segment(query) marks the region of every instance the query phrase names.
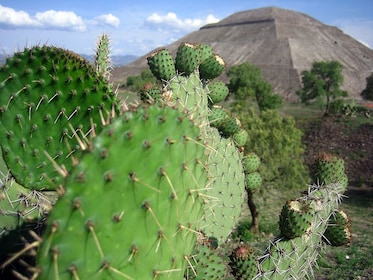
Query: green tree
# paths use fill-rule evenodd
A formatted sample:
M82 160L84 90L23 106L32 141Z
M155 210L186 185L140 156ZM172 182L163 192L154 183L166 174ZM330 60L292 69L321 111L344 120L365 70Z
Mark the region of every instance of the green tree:
M146 70L141 71L140 75L133 76L129 76L127 79L127 83L126 84L127 88L131 90L136 92L140 92L144 87L147 84L156 84L157 82L157 80L152 73L150 69L146 69Z
M228 86L229 90L233 93L235 102L241 107L246 108L247 106L247 102L253 99L255 99L259 108L261 111L265 110L274 109L278 108L282 103L281 97L272 93L272 86L267 82L262 79L260 69L257 67L248 63L243 63L232 67L228 70L227 74L230 79Z
M343 97L348 95L347 91L345 91L340 88L343 83L343 79L342 70L343 66L337 61L322 61L318 62L313 63L311 71L302 71L302 78L303 88L297 91L302 103L307 104L317 99L321 100L325 106L325 114L329 113L330 102L338 97Z
M373 100L373 73L368 77L366 79L366 88L362 91L361 95L364 99L369 100Z
M248 132L250 140L245 144L245 151L252 151L261 157L260 173L263 178L263 185L269 187L276 187L295 188L307 184L308 176L308 172L304 162L304 152L305 148L302 142L302 137L303 133L297 127L293 117L282 117L277 110L267 110L258 115L252 109L241 112L239 116L243 126Z

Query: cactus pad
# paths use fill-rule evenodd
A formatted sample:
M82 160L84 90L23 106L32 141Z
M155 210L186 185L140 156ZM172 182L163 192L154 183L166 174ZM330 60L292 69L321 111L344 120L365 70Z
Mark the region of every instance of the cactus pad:
M345 212L341 210L339 210L332 215L329 219L327 228L324 234L324 238L327 243L333 246L340 246L349 244L351 241L351 221Z
M80 154L81 147L76 139L75 135L87 139L92 132L98 133L109 115L115 110L115 96L105 79L100 77L89 63L76 54L59 48L43 46L24 50L7 59L6 64L0 67L0 142L2 146L3 158L17 182L25 187L36 190L55 189L61 182L60 172L56 171L56 165L60 166L63 173L68 173Z
M198 141L199 129L183 114L174 109L152 106L148 109L139 109L135 112L129 112L118 118L93 140L91 151L85 155L66 181L66 194L59 199L49 217L46 233L38 258L42 279L69 279L73 277L83 279L170 279L181 279L187 262L184 257L191 254L196 238L195 227L203 212L203 201L200 194L203 190L207 179L204 167L205 147Z
M301 236L310 230L313 217L312 212L311 206L306 202L298 200L291 200L286 202L281 211L279 224L282 235L290 239Z

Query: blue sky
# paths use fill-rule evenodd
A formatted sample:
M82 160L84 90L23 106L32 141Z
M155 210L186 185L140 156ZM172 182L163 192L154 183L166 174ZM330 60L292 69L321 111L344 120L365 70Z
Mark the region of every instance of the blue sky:
M94 0L0 0L0 53L9 54L18 49L37 44L50 44L69 49L78 53L93 54L98 36L103 33L108 33L112 40L112 54L123 54L142 55L158 47L167 45L176 40L208 23L216 22L230 15L235 12L269 6L289 9L304 13L326 24L336 26L351 36L373 48L373 0L340 1L326 0L251 1L247 0L231 0L227 1L211 0L188 1L162 0L140 0L134 1L106 0L102 1Z

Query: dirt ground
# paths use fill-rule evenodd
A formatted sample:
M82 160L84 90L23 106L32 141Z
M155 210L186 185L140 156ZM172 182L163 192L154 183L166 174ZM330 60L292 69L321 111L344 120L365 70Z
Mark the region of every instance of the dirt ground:
M345 162L346 173L349 179L349 185L356 187L371 187L373 191L373 119L359 125L353 125L352 121L346 118L326 116L319 119L315 120L303 127L304 133L303 140L306 145L305 161L308 166L313 162L315 156L323 152L328 152L343 158Z

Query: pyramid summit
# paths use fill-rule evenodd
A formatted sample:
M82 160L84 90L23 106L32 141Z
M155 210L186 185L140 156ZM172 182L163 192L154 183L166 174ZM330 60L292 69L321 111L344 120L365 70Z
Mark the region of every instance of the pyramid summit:
M212 46L215 52L224 58L228 68L246 62L258 66L261 70L262 75L265 80L272 84L274 92L280 94L284 100L292 101L297 99L295 91L301 87L301 72L312 68L312 63L316 61L323 61L338 60L344 67L343 71L344 79L343 88L349 92L350 97L360 98L360 94L366 85L366 79L373 71L373 50L354 39L336 27L327 25L303 13L275 7L267 7L252 10L237 12L216 23L206 25L165 47L174 55L181 42L206 43ZM115 75L122 75L121 79L137 74L148 66L145 55L132 63L120 69L116 69Z

